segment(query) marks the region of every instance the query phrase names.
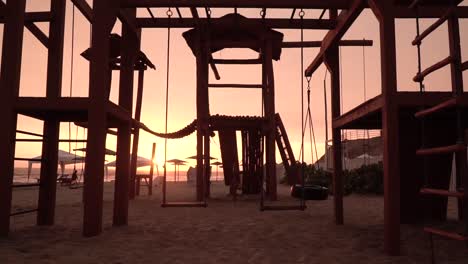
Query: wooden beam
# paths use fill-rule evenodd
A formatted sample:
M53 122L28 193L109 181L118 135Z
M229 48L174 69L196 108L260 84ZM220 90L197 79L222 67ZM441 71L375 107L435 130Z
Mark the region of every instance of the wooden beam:
M261 89L263 87L262 84L209 84L208 87L213 88L257 88Z
M372 113L377 112L381 110L383 106L383 101L382 96L378 96L367 101L347 112L337 117L333 117L332 128L344 128L348 125L354 122L362 119Z
M364 10L365 5L363 0L354 0L349 10L343 10L337 18L337 24L335 29L327 33L323 40L321 50L317 56L314 60L305 71L305 76L311 76L318 68L323 62L325 53L332 47L338 43L360 14Z
M72 2L78 9L89 22L92 22L93 20L93 11L91 7L92 6L89 6L86 0L71 0Z
M49 46L49 39L45 33L38 27L33 23L29 22L26 22L25 26L36 38L39 42L41 42L47 49Z
M43 33L41 29L40 29L31 21L27 22L26 20L24 24L24 26L41 42L47 49L48 45L48 37ZM6 4L1 1L0 2L0 10L4 10L2 11L4 12Z
M12 205L12 188L14 171L15 144L17 120L17 115L14 109L14 103L19 95L21 72L23 37L25 5L25 0L8 0L6 5L0 1L5 8L7 22L4 27L2 54L1 63L4 67L1 67L0 78L0 91L2 95L0 98L0 111L2 114L2 128L0 131L0 144L3 148L0 152L0 159L2 163L0 167L0 237L4 237L8 236L10 228L10 212Z
M209 18L211 19L203 18L191 18L171 19L169 23L169 18L160 18L156 19L148 18L136 18L136 26L144 28L167 28L169 25L173 28L192 28L200 24L206 25L210 23L210 24L221 23L230 23L221 21L217 18ZM298 19L276 19L272 18L266 19L260 19L252 18L248 20L253 22L251 23L264 23L266 27L274 28L279 29L301 29L301 21ZM320 30L320 29L327 30L335 28L335 20L323 19L322 20L316 19L304 19L303 23L304 29L313 29Z
M417 15L421 18L435 18L437 19L443 16L446 12L446 8L435 7L431 7L427 6L428 7L419 7L418 10L419 14ZM412 19L416 18L416 12L406 7L395 7L395 17L401 19ZM468 18L468 6L459 6L453 9L454 15L459 18Z
M317 48L321 47L323 42L321 41L305 41L303 42L283 42L281 47L284 48L302 48L300 47L309 48ZM343 40L339 41L339 46L373 46L373 41L371 40Z
M290 9L294 8L315 9L347 9L349 6L350 0L329 0L325 1L321 0L310 0L306 1L302 0L290 0L286 1L280 0L258 0L254 1L248 0L238 0L234 1L230 0L122 0L121 6L124 7L198 7L205 8L203 7L218 8L281 8Z
M211 61L215 64L235 65L249 65L262 64L262 60L260 59L214 59Z
M56 200L56 190L58 155L59 145L60 123L56 118L48 118L44 123L43 133L45 140L42 149L42 156L45 160L41 165L40 178L40 182L37 221L37 225L50 225L54 224ZM48 50L47 74L46 95L47 101L54 101L61 97L62 85L63 58L65 20L66 4L66 0L52 0L50 5L54 20L50 22L49 30L50 40Z
M47 22L51 21L51 16L50 12L29 12L25 14L25 22ZM4 23L5 21L5 14L0 14L0 23ZM4 5L6 4L1 4Z

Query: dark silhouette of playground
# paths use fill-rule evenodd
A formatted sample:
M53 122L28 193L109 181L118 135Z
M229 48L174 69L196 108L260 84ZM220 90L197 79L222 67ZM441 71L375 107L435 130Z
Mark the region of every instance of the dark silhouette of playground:
M392 256L400 253L400 223L425 224L424 229L432 239L434 235L461 241L468 241L468 198L464 191L468 188L466 146L466 109L468 98L463 89L463 71L468 70L468 63L462 61L461 55L459 19L468 17L467 9L457 6L462 1L422 0L335 0L331 1L307 0L236 0L217 1L109 0L94 1L92 9L85 0L71 0L92 26L91 46L80 55L89 62L89 98L61 97L65 14L66 0L51 0L51 10L46 12L25 12L25 0L7 0L6 4L0 1L4 30L2 56L0 111L3 117L0 133L0 236L7 236L10 231L10 216L37 212L37 225L54 225L59 142L87 142L83 192L83 236L96 236L102 232L103 204L103 182L107 136L117 136L116 172L113 217L113 226L127 225L129 202L137 196L143 179L152 194L153 166L149 175L137 175L138 145L140 134L144 132L167 139L177 139L196 133L196 182L193 201L167 201L166 164L162 184L162 207L208 207L212 174L210 155L210 138L218 135L225 182L235 200L238 188L245 194L258 194L260 211L306 210L305 194L319 189L305 185L301 165L304 161L304 139L309 130L313 133L310 87L311 76L324 63L331 78L331 119L334 169L332 174L335 223L343 225L343 178L341 129L382 129L384 180L384 243L386 252ZM340 46L371 46L373 41L341 39L362 11L369 7L378 19L380 31L382 94L370 99L344 114L340 105ZM196 59L196 120L176 132L168 132L168 111L170 87L169 73L172 65L170 40L172 28L188 28L183 37ZM301 88L303 106L295 106L303 112L301 156L295 157L280 115L275 107L275 81L273 62L281 59L282 49L300 48L303 76ZM157 132L141 122L145 71L156 67L140 48L142 28L167 28L167 63L157 68L167 67L165 131ZM46 97L24 97L19 95L23 35L25 27L48 49L47 78ZM397 90L395 20L402 18L413 18L418 22L417 35L412 43L418 51L418 72L413 80L421 85L419 92L402 92ZM262 89L262 116L223 116L210 114L209 90L224 88ZM11 213L12 189L19 187L13 184L14 161L36 161L41 163L38 209ZM446 21L448 25L449 56L426 69L422 69L420 51L423 40ZM258 84L209 83L210 70L218 80L222 77L216 65L260 65L262 82ZM277 205L276 151L277 147L286 171L288 184L295 186L293 192L298 204ZM446 66L450 67L452 92L427 92L424 85L425 77ZM41 159L15 157L15 142L29 142L34 140L22 139L16 135L35 136L35 142L43 142ZM463 233L433 224L446 221L447 197L456 197L460 216L456 225L464 227ZM87 139L59 139L60 122L72 122L88 129ZM217 59L212 53L229 48L251 49L259 54L257 59ZM17 129L17 115L23 115L44 121L43 135ZM113 71L120 72L119 103L112 103L109 99ZM304 41L304 30L329 30L322 41ZM285 42L283 34L275 29L293 29L301 32L301 42ZM273 19L266 16L270 8L292 10L291 17ZM261 8L261 18L248 18L239 14L238 8ZM320 51L306 68L304 62L304 48L320 47ZM450 174L454 155L456 171L456 190L449 190ZM233 13L220 17L212 17L212 8L232 8ZM306 18L304 9L323 9L320 19ZM418 25L421 18L437 18L436 23L424 30ZM168 8L165 18L153 16L151 8ZM123 23L121 35L110 33L117 19ZM36 26L37 22L49 22L49 35ZM137 17L137 8L147 8L151 17ZM191 18L182 18L179 8L190 8ZM133 84L137 85L135 110L133 114ZM71 179L61 183L72 184L77 178L75 169ZM241 143L236 140L236 133L241 133ZM199 10L205 10L205 17L200 17ZM239 161L238 148L242 151Z

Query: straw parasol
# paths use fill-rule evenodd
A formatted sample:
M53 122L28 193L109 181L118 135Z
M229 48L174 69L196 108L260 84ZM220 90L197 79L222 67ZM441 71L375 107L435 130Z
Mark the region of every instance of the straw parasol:
M185 165L186 161L178 159L170 159L172 160L168 160L165 162L172 163L173 163L175 167L175 171L174 178L175 181L178 181L180 170L181 169L178 169L180 165Z

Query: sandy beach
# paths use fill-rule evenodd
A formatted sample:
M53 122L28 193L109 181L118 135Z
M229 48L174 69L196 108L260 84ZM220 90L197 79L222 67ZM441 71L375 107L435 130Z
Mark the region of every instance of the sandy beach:
M130 202L129 227L112 227L113 182L105 184L104 203L104 229L102 235L91 238L82 238L82 218L81 189L72 190L65 187L58 187L56 217L56 225L49 227L35 227L35 214L12 217L11 237L0 240L0 263L278 263L429 263L429 240L420 227L402 225L402 256L390 258L383 253L383 197L351 195L345 198L345 226L334 226L331 197L326 201L309 201L305 212L298 211L286 212L259 212L258 196L241 196L235 203L227 196L228 190L222 182L212 183L212 199L208 200L209 208L160 208L160 186L152 197L147 196L145 191L135 200ZM435 243L438 263L467 263L468 251L462 242L437 239ZM185 183L169 183L168 188L168 201L185 200L194 198L195 189L193 185ZM34 208L37 198L37 191L33 189L14 190L14 210ZM288 195L288 186L279 186L279 198L284 202L295 203Z

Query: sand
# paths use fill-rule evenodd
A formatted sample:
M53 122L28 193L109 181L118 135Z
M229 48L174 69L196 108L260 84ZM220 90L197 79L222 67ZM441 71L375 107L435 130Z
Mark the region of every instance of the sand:
M112 227L113 183L106 183L104 199L104 226L102 235L91 238L82 238L82 218L81 189L73 190L59 186L57 198L56 225L49 227L35 227L35 214L13 217L11 227L11 237L0 240L0 263L226 263L429 263L429 240L420 227L402 225L402 255L398 257L386 257L383 248L383 198L376 196L362 196L352 195L345 198L345 226L334 226L332 200L307 202L307 211L277 212L259 212L257 196L243 196L235 203L227 195L228 189L221 183L213 184L213 199L208 200L209 208L161 208L159 187L153 196L142 195L130 203L129 225L125 227ZM468 251L462 242L437 239L435 243L438 263L468 263ZM177 183L168 185L169 201L194 198L194 186L186 183ZM31 190L14 190L14 208L33 208L37 197L37 191ZM288 187L279 186L280 199L284 202L296 202L288 196Z

